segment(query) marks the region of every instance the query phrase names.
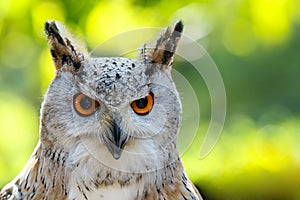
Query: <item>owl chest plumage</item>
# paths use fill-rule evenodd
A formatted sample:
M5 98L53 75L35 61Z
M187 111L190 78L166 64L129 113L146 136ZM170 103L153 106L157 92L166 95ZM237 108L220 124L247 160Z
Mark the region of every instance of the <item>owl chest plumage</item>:
M134 173L134 174L122 171L114 170L100 164L98 169L96 168L94 172L90 172L88 176L86 169L81 170L71 175L70 185L70 189L68 192L67 199L77 199L81 200L94 199L104 199L108 200L119 199L130 200L134 199L139 200L149 199L153 200L168 199L172 200L175 199L188 199L195 200L199 198L195 194L193 186L184 173L180 159L178 157L178 160L163 168L148 172L142 173ZM95 173L92 178L89 176Z
M85 200L89 199L93 200L94 199L105 199L109 200L118 199L128 200L137 199L137 195L141 190L138 185L131 185L123 187L122 187L118 184L114 184L116 185L108 186L103 188L99 188L91 191L87 191L83 193L82 191L78 190L78 188L74 188L74 191L71 190L71 192L67 199Z
M122 199L127 200L138 199L198 199L191 184L184 173L181 163L179 159L164 168L155 171L143 173L138 173L134 174L112 169L105 166L100 163L92 157L84 158L80 158L86 161L75 164L70 153L60 149L51 150L46 148L37 148L36 152L29 161L27 170L23 171L13 184L8 187L5 192L13 198L0 198L1 199L17 200L20 199L55 199L60 200L64 199L77 200L85 200L102 199L107 200Z

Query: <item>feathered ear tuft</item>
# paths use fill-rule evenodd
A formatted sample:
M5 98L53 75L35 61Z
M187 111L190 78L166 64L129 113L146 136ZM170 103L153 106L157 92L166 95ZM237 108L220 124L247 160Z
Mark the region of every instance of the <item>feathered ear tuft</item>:
M65 66L66 67L72 67L72 69L76 72L79 70L82 65L82 63L86 58L87 60L87 54L85 48L82 48L71 35L64 27L64 26L57 22L53 21L47 21L45 24L45 32L50 49L51 55L55 65L56 70L58 70Z
M160 36L156 42L154 49L143 47L142 52L142 56L147 63L152 64L150 63L157 64L160 66L164 66L164 68L170 68L172 65L173 60L176 49L183 30L183 26L182 21L177 21L175 25L172 30L168 27L164 33ZM153 69L149 69L149 72L154 70ZM149 68L154 67L153 65Z

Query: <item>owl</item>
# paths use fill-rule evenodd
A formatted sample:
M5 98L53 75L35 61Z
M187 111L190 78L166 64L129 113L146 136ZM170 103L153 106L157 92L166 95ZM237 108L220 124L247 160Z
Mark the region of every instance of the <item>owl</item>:
M55 76L46 93L41 108L39 141L29 161L17 177L3 188L0 193L0 200L42 199L53 200L87 200L100 199L113 200L117 199L128 200L140 199L163 200L198 200L202 197L187 176L180 158L177 147L177 137L180 125L181 104L179 96L171 76L171 70L175 51L183 30L182 22L178 21L172 28L167 28L154 43L153 48L145 45L141 48L140 58L136 59L121 57L91 57L86 50L67 30L62 24L54 21L47 21L45 25L45 32L56 71Z

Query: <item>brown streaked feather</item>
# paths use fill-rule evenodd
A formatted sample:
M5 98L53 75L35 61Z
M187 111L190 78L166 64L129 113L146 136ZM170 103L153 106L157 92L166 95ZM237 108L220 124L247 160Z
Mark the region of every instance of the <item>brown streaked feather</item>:
M12 181L3 188L0 193L0 200L9 200L30 199L35 200L46 199L50 199L65 200L67 197L67 190L65 186L67 180L62 180L65 176L65 171L62 165L61 158L64 156L60 156L53 161L50 158L56 150L52 148L50 153L47 152L47 148L44 147L39 143L35 151L26 165L23 169L21 173Z
M192 184L192 186L197 195L199 199L203 199L200 193L194 184Z
M72 68L76 73L80 68L84 59L84 56L82 52L77 52L76 48L69 38L65 37L64 39L60 32L60 31L54 21L50 21L45 23L45 32L50 49L51 55L55 65L56 70L60 69L64 66L72 67Z
M164 169L163 170L169 175L166 177L164 177L164 181L159 185L151 185L150 187L146 188L141 199L154 200L152 199L167 200L187 200L185 199L192 200L202 200L202 198L198 191L193 185L190 181L185 174L184 169L183 167L180 159L177 160L177 161Z
M183 28L183 25L181 21L178 21L175 25L173 29L167 28L166 30L160 37L156 42L155 48L151 51L149 52L148 57L150 63L155 63L163 65L166 65L167 67L171 66L173 60L174 54L178 44L179 39L180 39Z

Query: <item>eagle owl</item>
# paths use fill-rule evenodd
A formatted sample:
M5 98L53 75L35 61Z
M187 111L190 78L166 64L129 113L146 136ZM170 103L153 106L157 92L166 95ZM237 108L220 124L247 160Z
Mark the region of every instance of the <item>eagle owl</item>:
M177 148L177 135L179 130L181 107L179 96L171 76L171 70L174 54L183 29L181 21L177 22L173 28L167 28L159 37L152 48L145 45L141 49L141 56L138 60L121 57L90 57L86 51L59 22L49 21L45 23L45 32L56 71L55 76L48 89L41 107L40 128L40 137L37 145L30 159L18 176L1 190L0 200L39 199L57 200L66 199L74 200L101 199L113 200L118 199L126 200L141 199L190 199L197 200L202 198L185 173Z

